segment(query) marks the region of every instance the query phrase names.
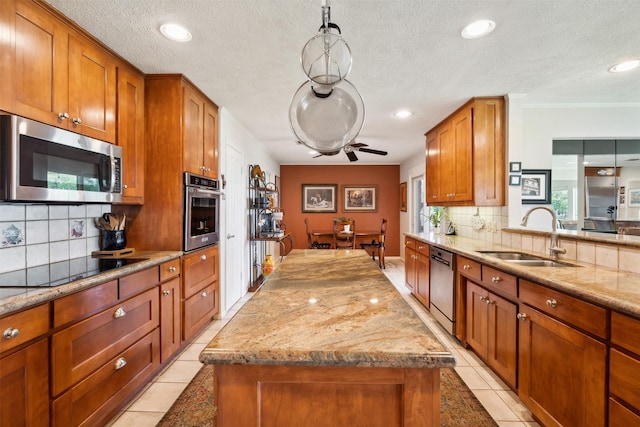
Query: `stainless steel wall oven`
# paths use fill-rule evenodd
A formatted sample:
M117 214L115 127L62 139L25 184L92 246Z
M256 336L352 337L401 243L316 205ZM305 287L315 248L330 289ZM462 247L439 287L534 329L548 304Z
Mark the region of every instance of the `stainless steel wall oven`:
M191 251L218 243L219 239L219 225L220 203L222 193L219 189L219 181L185 172L184 177L184 251Z

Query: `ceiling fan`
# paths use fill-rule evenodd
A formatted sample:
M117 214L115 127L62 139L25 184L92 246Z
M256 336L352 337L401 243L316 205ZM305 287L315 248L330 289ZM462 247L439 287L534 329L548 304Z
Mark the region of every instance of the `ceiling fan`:
M386 151L379 150L367 148L364 148L369 146L363 143L359 143L354 141L345 145L343 149L345 153L351 162L358 161L355 151L359 151L363 152L385 156L389 153ZM334 151L321 153L313 157L315 158L323 156L333 156L338 154L342 150L338 150Z

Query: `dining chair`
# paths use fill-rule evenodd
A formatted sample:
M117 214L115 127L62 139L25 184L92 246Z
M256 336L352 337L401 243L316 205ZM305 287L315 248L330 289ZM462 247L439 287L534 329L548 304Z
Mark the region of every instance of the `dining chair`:
M350 218L346 219L342 219L334 218L333 223L333 244L335 249L355 249L355 220Z
M309 220L307 216L304 221L305 222L305 226L307 238L308 246L309 249L330 249L331 245L330 243L319 243L317 237L313 237L312 231L309 225Z
M378 257L378 264L380 268L386 269L384 257L385 241L386 232L388 221L387 219L382 219L381 229L378 241L374 239L369 243L360 243L361 248L367 251L374 261L376 256Z

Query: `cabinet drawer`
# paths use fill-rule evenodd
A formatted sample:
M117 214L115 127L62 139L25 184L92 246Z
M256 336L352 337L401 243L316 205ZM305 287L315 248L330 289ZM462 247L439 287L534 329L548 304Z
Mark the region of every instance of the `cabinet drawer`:
M184 301L183 318L183 340L185 341L190 339L203 327L212 320L217 308L217 289L218 283L216 282L200 292Z
M607 310L557 291L541 286L525 280L521 278L519 288L521 301L532 306L557 318L593 334L601 338L606 338L607 326Z
M428 257L430 256L430 246L426 243L416 240L415 243L415 247L416 251Z
M488 288L512 297L517 298L518 294L517 278L512 275L482 264L482 284Z
M123 300L140 293L155 286L159 283L159 267L156 266L151 268L128 275L119 279L119 299Z
M614 400L610 398L609 401L609 427L623 427L636 426L640 425L640 415L637 414L626 408Z
M211 248L202 250L195 253L187 255L183 257L183 269L182 267L184 288L183 295L186 299L218 279L218 247Z
M481 280L481 264L477 262L462 256L457 256L457 260L456 263L457 267L457 271L464 275L473 279L478 282L482 281Z
M53 328L58 327L73 321L82 320L88 316L106 308L114 304L118 301L118 292L117 279L109 282L102 284L56 300L53 303Z
M49 329L49 304L44 304L39 306L20 312L9 315L0 319L0 353L18 346L47 333Z
M109 360L95 372L58 398L53 401L53 425L61 427L78 426L104 425L126 399L143 384L147 382L159 367L159 333L156 329L113 358Z
M154 288L71 326L53 335L52 340L52 393L54 397L82 379L139 339L157 327L159 323L159 299L158 290Z
M634 358L611 348L610 356L609 393L626 402L633 407L640 410L640 360Z
M612 311L611 316L611 342L637 354L640 355L640 340L637 338L640 337L640 321L624 315Z
M163 282L180 275L181 271L180 258L175 259L164 263L159 266L160 270L160 281Z
M415 250L416 248L416 242L413 238L405 236L405 247L410 248Z

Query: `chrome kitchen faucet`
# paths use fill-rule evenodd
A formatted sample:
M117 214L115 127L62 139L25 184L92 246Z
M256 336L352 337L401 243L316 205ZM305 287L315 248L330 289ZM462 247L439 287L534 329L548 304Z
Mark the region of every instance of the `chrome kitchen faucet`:
M522 219L521 226L526 226L529 216L532 212L538 209L544 210L548 212L552 215L552 230L550 234L550 242L549 255L551 259L558 259L558 253L566 254L566 249L558 246L558 239L559 237L557 231L557 216L554 210L545 206L537 206L528 210Z

